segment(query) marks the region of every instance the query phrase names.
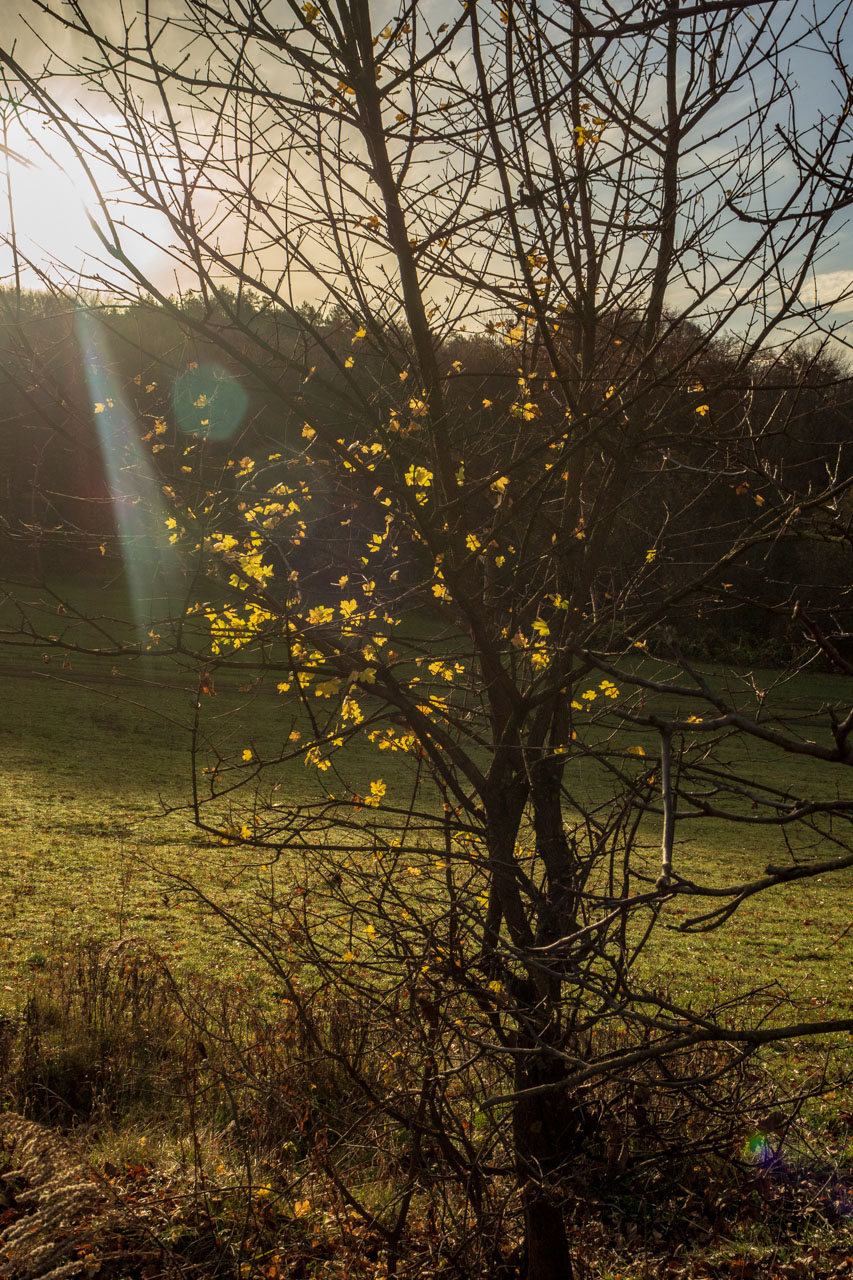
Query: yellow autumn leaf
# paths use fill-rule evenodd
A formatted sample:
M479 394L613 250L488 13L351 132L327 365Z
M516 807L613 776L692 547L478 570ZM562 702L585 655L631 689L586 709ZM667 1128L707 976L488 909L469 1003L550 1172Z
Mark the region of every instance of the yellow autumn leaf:
M331 607L325 606L318 606L311 609L306 617L310 625L323 625L331 621L334 616L334 611Z
M381 778L370 782L370 794L366 796L364 802L366 806L374 807L378 807L381 801L385 796L387 788L385 783Z
M315 688L315 696L320 697L330 697L335 695L340 691L343 681L339 678L331 678L329 680L318 682Z

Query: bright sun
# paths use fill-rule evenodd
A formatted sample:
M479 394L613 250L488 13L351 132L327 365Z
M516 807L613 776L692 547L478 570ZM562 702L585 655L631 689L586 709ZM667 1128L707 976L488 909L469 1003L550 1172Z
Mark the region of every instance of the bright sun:
M87 202L84 177L71 147L60 138L44 142L48 154L44 154L24 134L9 129L8 142L14 153L3 160L4 198L0 207L0 232L3 240L0 259L4 282L8 282L13 269L11 235L13 224L21 257L32 263L32 269L25 270L26 283L32 286L39 270L47 270L52 261L67 271L80 272L97 252L97 239L87 219L87 203L94 209L94 196Z
M7 141L12 154L0 157L0 285L9 286L14 280L12 225L19 247L22 282L26 288L39 287L42 273L68 281L73 276L84 281L88 273L103 277L105 253L91 224L90 215L100 222L98 199L72 147L61 136L42 136L42 150L22 130L9 130ZM136 229L156 244L154 214L139 210ZM108 192L115 184L115 176L103 165L93 168L94 179ZM152 249L142 255L153 259L157 252Z

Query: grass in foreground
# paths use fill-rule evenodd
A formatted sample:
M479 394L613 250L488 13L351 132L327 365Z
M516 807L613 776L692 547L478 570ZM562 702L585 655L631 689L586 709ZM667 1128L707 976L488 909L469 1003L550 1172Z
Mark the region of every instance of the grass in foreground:
M464 1146L452 1124L447 1130L459 1149L489 1163L489 1195L473 1210L464 1193L467 1183L417 1121L422 1084L417 1025L375 1028L357 1004L317 996L308 1012L319 1041L303 1035L291 1005L261 1011L248 985L201 975L179 977L154 951L132 940L117 944L96 940L66 945L26 975L23 1013L0 1024L0 1082L8 1105L53 1125L72 1126L76 1147L93 1163L125 1223L108 1238L87 1239L88 1275L265 1279L326 1276L509 1280L518 1273L521 1220L505 1117L469 1110L468 1085L483 1086L482 1065L468 1078L455 1071L444 1110L472 1118ZM843 1276L853 1237L847 1209L852 1177L842 1155L850 1125L819 1141L807 1124L795 1120L782 1148L799 1156L762 1167L749 1157L743 1143L760 1125L769 1083L759 1070L735 1076L721 1106L691 1111L691 1095L657 1096L642 1116L603 1093L600 1113L589 1096L583 1147L561 1185L580 1280L630 1280L666 1276L793 1280ZM377 1099L389 1092L388 1058L397 1063L387 1109L354 1089L343 1061L354 1063ZM699 1099L706 1099L713 1055L703 1050L690 1067ZM0 1233L29 1211L13 1203L0 1222ZM133 1268L132 1249L145 1246L148 1269ZM58 1236L80 1245L80 1223ZM650 1132L665 1149L650 1163ZM124 1269L101 1257L108 1244ZM342 1056L332 1061L326 1042Z

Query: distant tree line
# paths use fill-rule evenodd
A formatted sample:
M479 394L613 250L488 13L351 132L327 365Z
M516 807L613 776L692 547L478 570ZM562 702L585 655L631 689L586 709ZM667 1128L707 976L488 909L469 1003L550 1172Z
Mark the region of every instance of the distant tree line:
M228 488L243 444L248 455L302 448L306 421L325 420L345 447L357 449L377 406L397 427L403 456L420 457L418 396L414 387L405 416L395 409L412 352L408 332L384 333L382 344L358 344L345 311L304 308L296 315L267 306L257 295L222 292L211 306L194 294L164 307L153 298L113 307L83 297L76 306L42 291L20 295L0 293L0 535L11 558L29 575L65 568L86 574L117 566L115 499L105 467L87 352L77 322L80 310L95 309L110 355L110 376L121 386L128 415L161 483L184 489L182 465L190 451L212 489ZM667 599L670 621L678 613L678 590L740 540L770 493L759 483L806 496L849 478L853 464L853 380L843 359L803 343L776 356L759 351L744 368L740 344L723 336L710 340L686 320L672 325L659 353L648 415L655 426L632 459L628 498L618 510L610 562L600 564L590 595L591 608L615 614L621 561L646 561L653 573L649 589ZM794 608L805 609L831 635L853 631L849 562L853 505L845 493L830 516L824 506L799 516L796 535L739 555L724 586L714 581L699 608L692 594L678 620L679 633L703 656L725 658L738 652L782 660L803 635ZM522 317L509 315L477 333L456 333L439 348L457 447L472 472L480 459L483 474L514 464L520 425L529 444L522 464L530 484L547 465L565 413L563 397L550 393L547 359L525 350L526 378L519 389L519 349L529 341ZM317 494L317 467L313 467L314 504L301 537L277 546L277 574L299 569L302 581L322 595L330 574L356 563L372 516L363 507L369 495L330 458L326 488ZM620 385L633 377L630 352L638 344L642 315L628 310L610 320L612 361L602 360L594 373L603 399L619 403ZM550 494L553 520L543 519L536 530L570 575L586 533L582 516L567 539L561 499ZM418 549L397 543L377 569L396 590L419 578ZM619 414L613 415L608 450L619 453ZM554 325L557 344L572 345L569 325ZM702 403L706 383L714 385L713 408Z

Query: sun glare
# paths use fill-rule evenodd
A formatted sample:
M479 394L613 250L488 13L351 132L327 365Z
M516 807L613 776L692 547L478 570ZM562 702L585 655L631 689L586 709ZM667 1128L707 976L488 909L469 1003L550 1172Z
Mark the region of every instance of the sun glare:
M103 279L106 253L92 225L92 220L104 224L97 194L73 147L60 135L39 135L40 146L21 128L9 128L7 140L11 155L0 157L0 284L8 285L14 281L13 230L18 249L21 276L24 287L38 287L44 276L58 273L61 278L79 277L83 282L90 271ZM134 240L134 256L144 269L154 266L161 255L155 246L163 244L163 231L152 211L135 209L131 213L125 205L118 217ZM93 161L90 169L98 189L108 197L116 191L116 177L105 162Z
M48 270L51 263L74 273L82 272L98 253L98 241L89 221L88 210L96 208L96 201L71 147L60 138L44 139L42 152L22 131L9 130L8 143L13 153L2 160L4 192L0 212L2 278L8 283L14 269L12 238L13 228L26 281L32 287L39 272Z

